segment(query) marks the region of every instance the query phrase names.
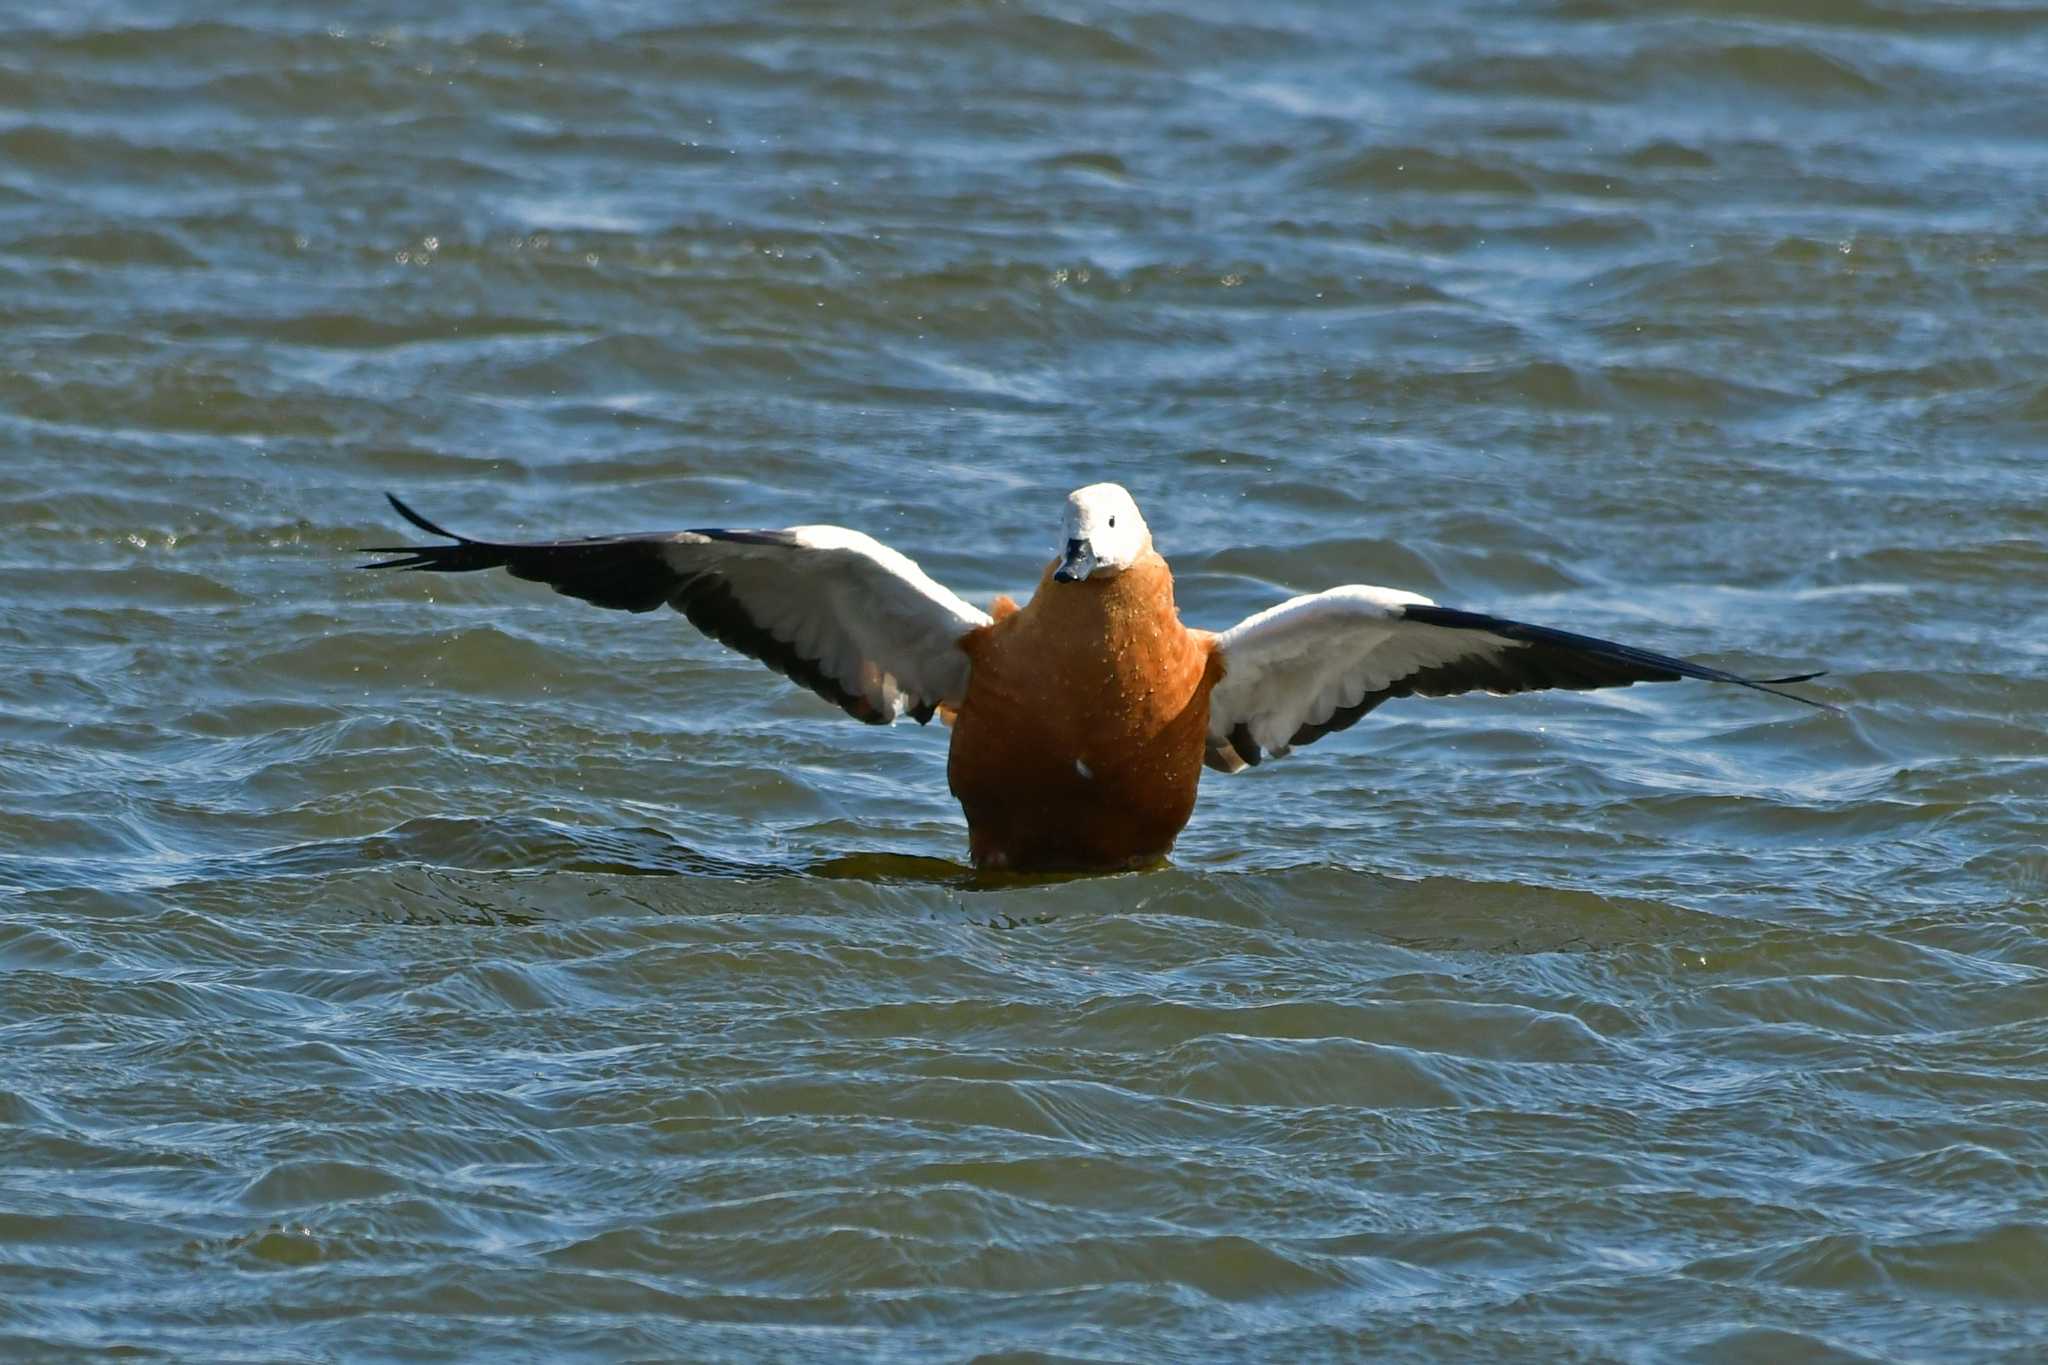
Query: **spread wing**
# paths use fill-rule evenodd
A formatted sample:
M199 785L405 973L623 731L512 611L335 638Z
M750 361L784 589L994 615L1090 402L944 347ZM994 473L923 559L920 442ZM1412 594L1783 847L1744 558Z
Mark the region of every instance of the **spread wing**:
M1296 598L1252 616L1215 639L1225 672L1211 695L1207 764L1230 773L1348 727L1388 699L1410 696L1445 696L1477 691L1504 694L1551 688L1579 690L1691 678L1735 684L1817 706L1827 705L1777 689L1775 685L1803 681L1820 674L1756 680L1602 639L1439 606L1419 595L1353 584Z
M387 493L394 508L413 525L455 544L366 548L366 553L401 555L365 568L465 572L499 568L601 607L641 612L672 605L709 636L762 662L868 723L886 723L905 713L924 723L941 703L958 706L964 695L970 666L960 638L991 619L925 575L911 559L863 534L831 525L775 530L704 529L533 543L497 543L474 540L443 530Z

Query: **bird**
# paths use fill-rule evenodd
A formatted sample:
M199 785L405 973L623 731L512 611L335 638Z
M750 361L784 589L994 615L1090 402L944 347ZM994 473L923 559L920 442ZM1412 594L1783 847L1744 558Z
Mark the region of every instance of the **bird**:
M1394 698L1617 687L1687 678L1729 684L1833 711L1830 704L1779 689L1823 674L1752 678L1595 637L1442 605L1413 592L1353 583L1287 599L1217 633L1182 624L1169 571L1130 492L1107 481L1076 489L1064 501L1058 547L1025 605L1000 596L985 613L932 579L910 558L861 532L829 524L770 529L700 529L537 542L479 541L445 530L387 492L398 515L446 544L364 547L363 553L398 556L360 566L372 570L471 572L500 568L596 606L639 613L672 606L708 637L753 658L868 724L940 718L952 726L946 776L965 818L975 868L1060 873L1140 868L1163 861L1192 814L1203 768L1234 774L1345 729Z

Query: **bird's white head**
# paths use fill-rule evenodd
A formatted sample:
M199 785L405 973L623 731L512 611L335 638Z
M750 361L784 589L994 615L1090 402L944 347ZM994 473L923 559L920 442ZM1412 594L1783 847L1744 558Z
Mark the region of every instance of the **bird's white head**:
M1096 577L1111 577L1131 567L1152 547L1151 535L1129 492L1115 483L1098 483L1076 490L1067 497L1063 523L1061 558L1053 577L1059 582L1074 582Z

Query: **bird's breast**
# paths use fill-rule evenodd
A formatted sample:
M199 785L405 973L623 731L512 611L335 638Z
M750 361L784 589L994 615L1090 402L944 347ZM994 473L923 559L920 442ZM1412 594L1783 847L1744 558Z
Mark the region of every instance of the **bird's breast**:
M1185 629L1174 610L1170 579L1162 562L1153 570L1142 564L1110 580L1042 587L1029 605L968 638L972 669L949 755L949 780L966 813L976 862L1014 866L1118 866L1162 856L1192 811L1206 733L1208 694L1218 674L1205 638Z

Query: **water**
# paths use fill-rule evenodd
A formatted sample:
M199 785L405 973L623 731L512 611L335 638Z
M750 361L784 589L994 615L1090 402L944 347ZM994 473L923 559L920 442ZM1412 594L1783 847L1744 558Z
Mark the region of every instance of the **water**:
M2048 1343L2048 632L2048 100L2048 21L1999 3L1111 4L240 6L86 0L0 17L0 1357L189 1359L2020 1360ZM1390 705L1350 732L1234 779L1211 774L1171 868L1141 875L991 885L969 877L939 727L863 728L665 617L607 615L507 579L357 575L351 548L402 536L382 489L478 535L834 520L882 536L974 600L1031 585L1067 488L1106 477L1132 486L1176 569L1187 619L1220 628L1290 592L1372 581L1758 671L1825 667L1838 716L1708 686Z

